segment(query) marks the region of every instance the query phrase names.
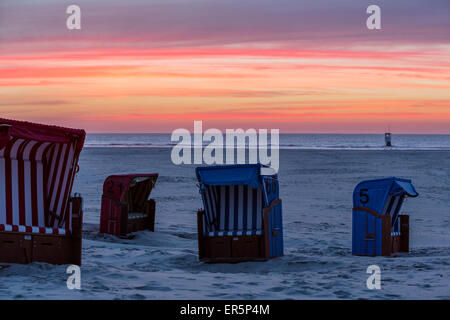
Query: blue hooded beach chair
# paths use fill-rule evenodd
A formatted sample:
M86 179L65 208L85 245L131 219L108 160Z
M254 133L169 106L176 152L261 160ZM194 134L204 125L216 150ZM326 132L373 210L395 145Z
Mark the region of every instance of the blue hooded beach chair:
M264 260L283 255L282 205L279 196L278 176L270 168L264 167L260 164L249 164L245 165L232 165L200 167L196 168L196 173L203 202L204 208L198 211L198 227L199 257L201 261L210 262L235 262L255 260Z
M400 211L406 197L417 197L418 195L410 180L391 177L388 178L363 181L356 186L353 193L352 242L352 255L375 256L380 255L387 256L397 252L409 252L409 215L400 215Z

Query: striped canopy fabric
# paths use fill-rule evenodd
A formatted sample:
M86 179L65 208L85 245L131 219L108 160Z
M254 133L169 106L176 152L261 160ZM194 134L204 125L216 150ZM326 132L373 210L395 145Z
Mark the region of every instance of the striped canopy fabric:
M253 188L247 185L214 186L202 185L205 208L206 216L205 214L204 233L207 236L230 236L253 235L258 235L262 234L262 212L264 205L263 193L261 188Z
M400 233L400 224L399 213L403 203L405 197L403 193L398 193L400 194L395 194L389 195L385 203L385 205L382 212L383 215L391 215L392 219L392 235L399 235Z
M47 233L64 233L71 230L71 212L67 209L75 175L80 148L79 140L84 141L84 131L78 131L79 135L71 129L39 125L9 120L9 124L13 129L3 142L0 151L0 230ZM0 124L5 122L7 120L0 119Z
M142 178L135 178L130 185L126 194L125 193L125 198L128 205L128 212L131 213L140 212L144 211L145 204L148 199L152 189L155 183L155 177L144 177Z

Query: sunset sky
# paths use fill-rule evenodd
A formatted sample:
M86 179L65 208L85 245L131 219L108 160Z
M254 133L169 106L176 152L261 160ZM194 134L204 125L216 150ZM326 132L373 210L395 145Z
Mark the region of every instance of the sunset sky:
M184 127L192 130L193 120L203 120L204 127L227 128L279 128L281 132L322 133L381 133L390 128L393 133L450 133L450 0L398 0L394 1L360 0L147 0L105 0L37 1L1 0L0 5L0 117L55 124L85 129L89 132L167 132ZM366 25L366 7L377 3L382 9L382 30L367 30ZM67 30L66 25L66 9L71 3L81 6L81 30Z

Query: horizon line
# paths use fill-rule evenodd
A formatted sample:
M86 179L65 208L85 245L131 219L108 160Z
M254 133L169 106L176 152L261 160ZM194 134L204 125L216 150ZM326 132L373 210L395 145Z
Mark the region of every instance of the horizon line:
M348 133L326 132L315 133L311 132L287 132L279 133L279 135L294 134L298 134L325 135L383 135L386 133L390 133L393 135L450 135L450 131L449 133L395 133L386 131L381 133ZM130 134L141 135L148 134L166 134L170 135L173 132L90 132L86 131L86 134ZM195 134L192 131L191 134ZM224 131L223 134L227 134Z

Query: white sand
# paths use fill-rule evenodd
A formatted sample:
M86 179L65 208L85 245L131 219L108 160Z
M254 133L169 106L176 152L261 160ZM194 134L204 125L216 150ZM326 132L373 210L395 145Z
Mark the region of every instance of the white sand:
M450 151L315 151L281 150L280 177L285 236L285 256L270 261L233 264L205 264L198 262L196 234L196 211L201 205L194 174L194 166L173 166L170 161L170 149L142 148L132 149L110 148L88 148L83 151L74 191L82 193L85 200L85 220L83 242L82 290L67 290L65 266L55 266L43 263L35 263L28 265L13 265L0 271L0 298L77 299L206 299L210 298L245 299L377 298L388 299L415 299L450 298ZM411 178L421 196L404 203L403 212L411 215L411 253L400 257L355 257L351 255L351 213L353 188L362 179L392 176ZM158 172L160 177L153 195L157 202L156 232L138 232L134 240L122 240L98 233L100 202L103 181L109 173ZM366 267L372 264L378 264L382 271L382 290L368 290L366 286Z

